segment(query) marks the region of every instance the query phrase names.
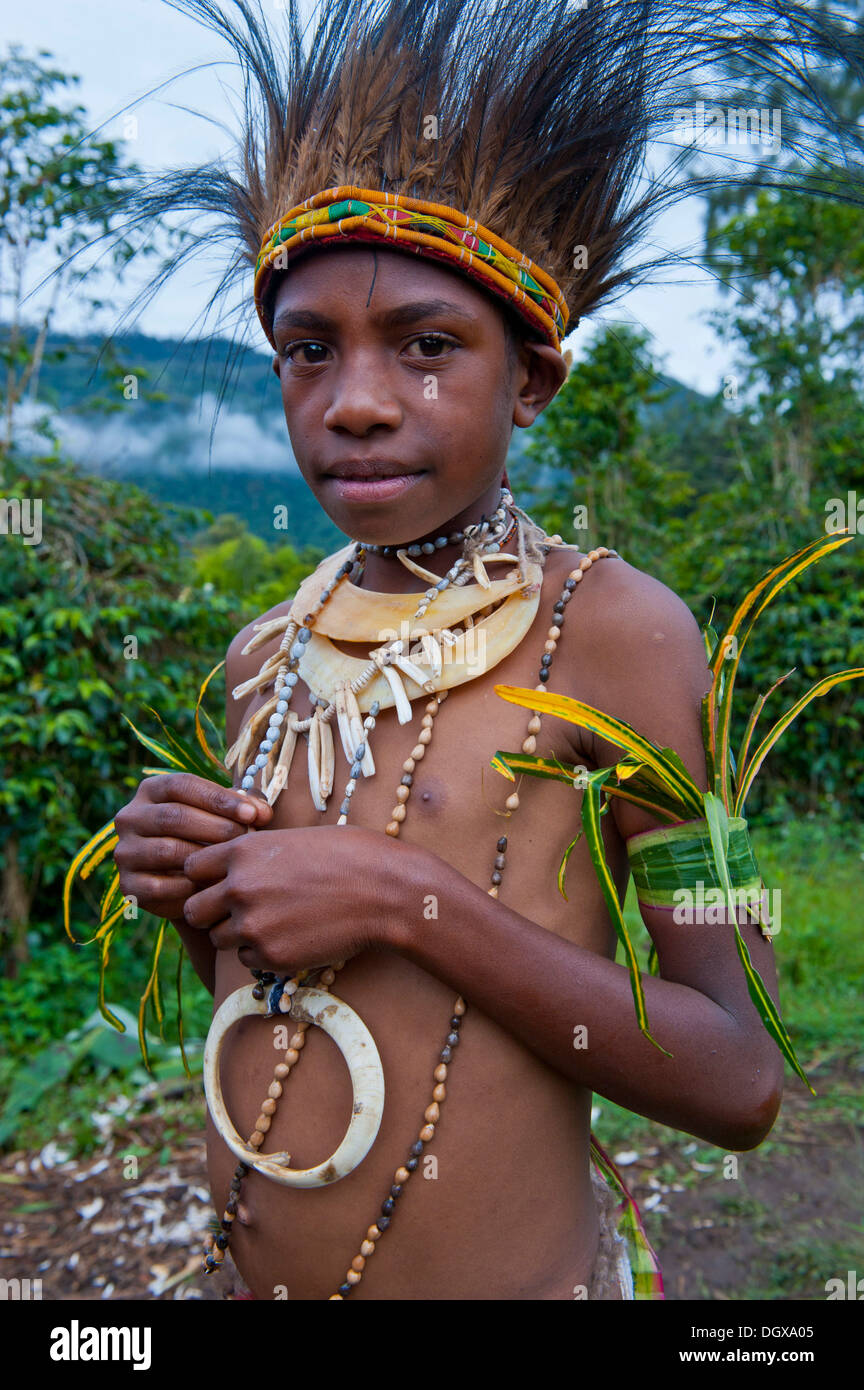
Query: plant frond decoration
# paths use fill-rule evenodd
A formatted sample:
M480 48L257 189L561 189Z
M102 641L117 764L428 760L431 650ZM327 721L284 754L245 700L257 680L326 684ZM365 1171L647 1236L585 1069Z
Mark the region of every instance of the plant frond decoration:
M74 856L64 878L62 897L64 928L69 939L83 945L99 942L100 966L98 1005L102 1017L120 1032L125 1032L125 1025L108 1006L105 995L107 970L111 943L122 921L130 917L130 903L120 892L119 874L114 871L102 894L98 926L93 936L82 942L77 942L71 926L72 894L77 883L87 879L99 866L104 866L119 841L112 820L98 831ZM202 719L207 717L202 702L210 681L225 662L221 662L209 672L200 688L195 707L195 724L198 747L185 743L171 733L155 710L145 707L154 717L166 738L164 743L144 733L124 715L127 722L144 749L160 760L162 766L145 766L141 768L142 777L183 771L229 787L234 782L224 764L213 752L208 743ZM153 1014L163 1038L164 1015L160 977L160 960L170 921L156 918L150 974L144 991L139 999L138 1026L139 1043L144 1064L150 1070L146 1033L148 1011ZM184 1046L181 981L184 950L181 943L174 984L180 1052L187 1075L191 1075Z
M713 611L702 632L713 684L703 700L702 725L708 792L701 792L674 749L660 748L624 722L568 696L499 684L494 691L509 702L562 718L596 733L626 753L618 764L576 777L576 769L547 758L498 750L490 765L510 780L522 774L561 780L584 789L581 814L583 831L566 847L558 874L558 886L563 896L567 862L578 839L584 832L597 877L626 959L640 1032L656 1046L660 1046L650 1033L638 962L606 860L599 818L612 796L637 804L668 827L649 834L653 851L660 846L667 856L668 888L679 882L700 824L708 857L699 862L709 866L733 916L736 946L752 1001L765 1028L801 1080L815 1094L799 1062L787 1030L752 960L737 923L734 879L752 888L755 860L741 851L747 824L743 817L745 802L767 755L809 702L843 682L864 677L864 668L849 668L824 677L790 706L751 752L757 722L767 700L789 674L782 676L754 703L736 761L730 746L734 688L743 649L760 615L789 582L831 552L855 538L848 530L818 538L774 567L746 593L721 638L712 627ZM656 973L656 953L652 946L648 973ZM649 833L645 833L640 852L647 860ZM656 884L663 885L663 867L655 868ZM764 927L761 915L748 906L748 913Z

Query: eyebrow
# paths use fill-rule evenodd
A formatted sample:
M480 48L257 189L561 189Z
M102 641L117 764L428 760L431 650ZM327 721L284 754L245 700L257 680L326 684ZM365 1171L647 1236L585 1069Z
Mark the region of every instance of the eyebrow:
M442 299L430 299L405 304L373 316L373 321L383 327L404 326L422 319L442 313L453 315L471 323L476 323L476 316L458 305ZM339 326L336 321L317 311L298 309L285 309L277 313L273 321L273 329L292 327L337 331Z

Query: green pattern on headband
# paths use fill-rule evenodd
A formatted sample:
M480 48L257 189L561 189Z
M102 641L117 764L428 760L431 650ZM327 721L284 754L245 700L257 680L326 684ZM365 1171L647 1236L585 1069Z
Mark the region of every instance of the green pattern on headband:
M530 313L531 304L539 309L538 324L547 334L551 331L547 325L554 325L554 335L558 345L565 334L567 320L566 301L556 285L553 293L530 272L540 269L505 243L495 245L479 235L478 225L464 226L456 219L463 216L441 204L425 203L410 207L395 194L393 202L381 203L355 194L355 190L346 190L352 195L326 203L327 193L316 195L290 212L271 229L261 246L255 269L256 303L260 305L261 287L268 268L276 264L281 247L314 239L316 227L359 218L366 229L394 242L412 242L411 233L429 236L437 242L436 251L475 275L484 266L491 272L499 293L505 293L508 282L515 287L515 295ZM502 246L519 258L518 262L502 250Z

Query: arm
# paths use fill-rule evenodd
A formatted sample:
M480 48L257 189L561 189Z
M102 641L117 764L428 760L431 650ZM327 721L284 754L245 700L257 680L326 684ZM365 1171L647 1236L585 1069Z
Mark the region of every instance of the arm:
M657 950L660 976L642 978L651 1033L674 1057L665 1057L639 1032L626 968L557 936L496 901L437 857L423 854L412 864L413 889L400 885L399 900L418 902L433 888L439 899L438 921L412 921L397 908L388 913L390 946L444 981L511 1032L556 1070L624 1107L728 1149L754 1148L768 1133L779 1109L783 1074L782 1056L763 1028L748 993L731 926L707 924L698 913L693 924L676 925L667 911L642 909L643 919ZM701 634L689 610L672 592L622 563L592 595L615 642L591 639L593 689L581 698L622 718L659 745L675 747L702 790L706 789L700 721L701 696L711 684ZM777 989L772 947L740 909L739 924L753 961L776 1003ZM657 824L644 811L611 797L616 832L624 838ZM618 750L598 740L593 746L596 766L614 763ZM587 1048L574 1048L574 1027L587 1029Z
M391 920L388 945L471 1000L561 1074L626 1108L730 1150L753 1148L767 1135L779 1109L783 1058L764 1030L751 1002L729 928L703 925L669 926L666 913L646 911L642 913L659 955L661 977L644 977L643 984L651 1032L674 1057L666 1058L639 1032L626 968L559 937L492 899L443 861L429 855L414 870L415 886L405 891L405 900L419 901L433 888L439 899L439 920L409 923L397 910ZM742 933L756 962L758 931L742 926ZM587 1048L574 1048L574 1028L586 1027ZM762 960L756 965L770 989L771 975ZM674 938L684 930L693 937L683 946Z

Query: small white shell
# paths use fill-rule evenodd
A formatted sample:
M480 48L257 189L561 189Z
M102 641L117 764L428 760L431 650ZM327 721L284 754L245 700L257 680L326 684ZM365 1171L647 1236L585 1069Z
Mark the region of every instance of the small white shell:
M308 772L310 791L315 808L320 811L326 811L326 803L321 793L322 767L322 756L320 732L320 722L317 706L310 723L307 736L308 748Z
M393 695L399 724L410 723L413 717L410 703L399 675L391 665L382 665L381 672L390 685Z

